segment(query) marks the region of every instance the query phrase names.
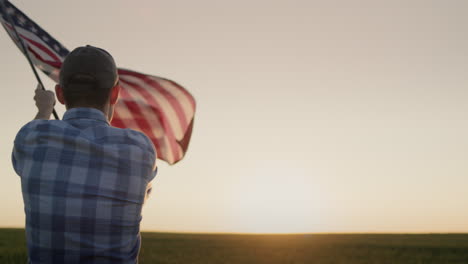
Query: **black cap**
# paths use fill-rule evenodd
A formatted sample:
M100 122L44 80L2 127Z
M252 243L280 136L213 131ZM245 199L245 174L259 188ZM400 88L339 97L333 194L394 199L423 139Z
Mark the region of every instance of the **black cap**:
M118 79L117 67L114 60L110 54L103 49L88 45L86 46L77 48L67 55L62 65L60 73L60 85L65 88L69 85L72 85L75 81L80 82L79 79L83 78L87 79L87 83L91 82L99 88L112 88L117 83Z

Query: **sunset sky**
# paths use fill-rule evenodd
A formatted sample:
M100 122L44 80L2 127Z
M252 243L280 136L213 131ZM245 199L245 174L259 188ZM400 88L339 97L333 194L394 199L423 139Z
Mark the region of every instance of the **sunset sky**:
M118 66L174 80L188 89L197 100L194 132L185 160L171 167L159 161L159 174L154 181L154 191L143 210L142 229L147 231L284 233L291 232L468 232L468 15L468 0L436 0L236 0L152 0L130 1L119 0L43 1L11 0L14 4L69 49L88 44L106 48L114 57ZM36 110L33 99L36 82L27 62L2 28L0 34L2 95L0 99L0 111L3 115L0 136L0 227L24 227L24 214L19 177L13 171L10 158L13 140L18 130L35 116ZM48 89L53 89L54 83L42 75ZM56 106L60 117L65 110L63 106Z

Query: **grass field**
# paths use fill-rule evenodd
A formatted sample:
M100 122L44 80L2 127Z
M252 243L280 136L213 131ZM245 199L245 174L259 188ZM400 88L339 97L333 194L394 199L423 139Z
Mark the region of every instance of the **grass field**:
M142 247L140 255L140 263L187 264L205 264L209 263L222 264L242 263L295 264L303 263L322 264L338 263L343 264L375 264L396 264L400 263L417 264L435 263L468 264L468 234L427 234L422 235L388 234L320 234L298 235L228 235L194 234L142 233ZM25 263L27 256L23 229L0 229L0 264L19 263Z

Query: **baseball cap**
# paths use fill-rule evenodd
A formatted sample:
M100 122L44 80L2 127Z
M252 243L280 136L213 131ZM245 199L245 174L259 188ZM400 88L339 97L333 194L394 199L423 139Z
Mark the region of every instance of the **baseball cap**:
M103 49L88 45L87 46L79 47L70 52L65 59L62 65L60 73L60 85L63 87L73 86L73 84L84 84L82 83L91 84L98 88L111 88L117 83L118 79L117 67L114 60L110 54Z

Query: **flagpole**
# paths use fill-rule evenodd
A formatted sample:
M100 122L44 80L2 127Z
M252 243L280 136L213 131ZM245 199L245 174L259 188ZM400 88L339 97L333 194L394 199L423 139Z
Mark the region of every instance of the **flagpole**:
M16 29L16 27L10 15L7 11L6 9L5 2L9 2L6 0L0 0L0 4L3 11L7 20L11 25L16 38L18 39L21 47L29 63L38 82L42 88L42 90L45 90L44 86L36 69L29 55L29 53L19 34ZM56 120L60 120L54 108L53 109L53 114Z

